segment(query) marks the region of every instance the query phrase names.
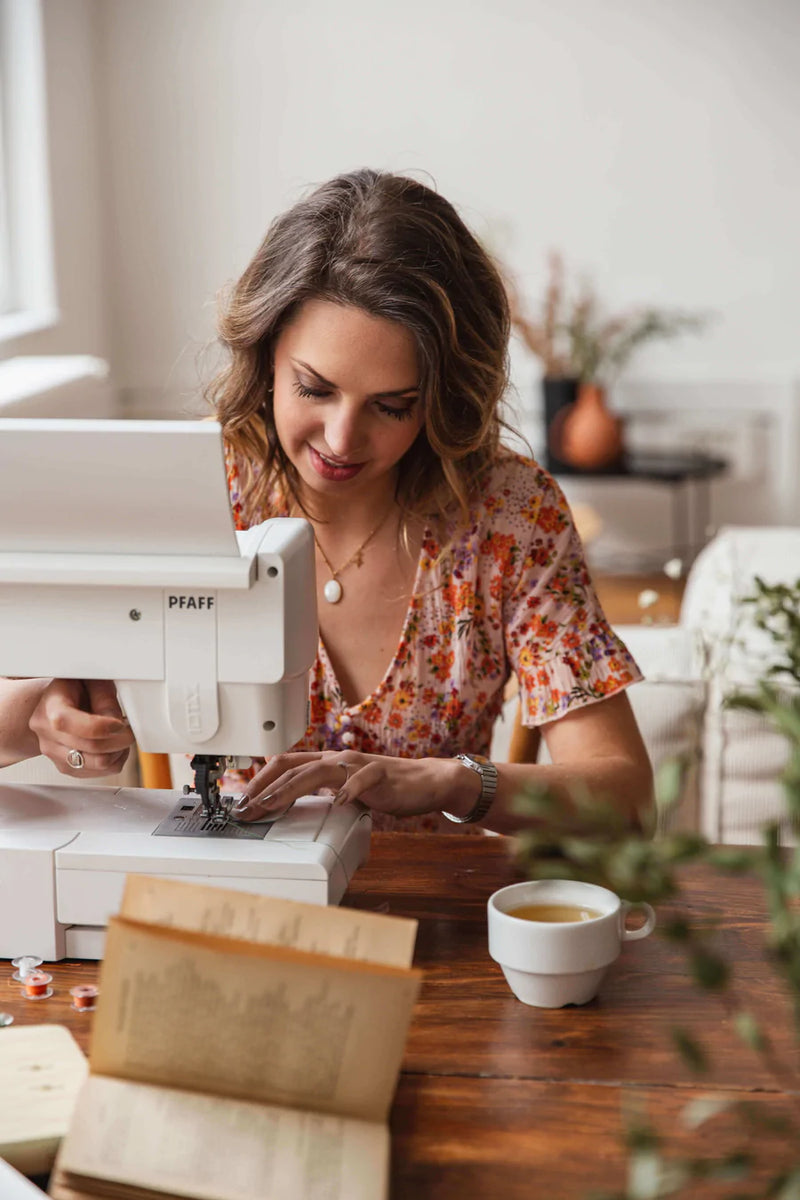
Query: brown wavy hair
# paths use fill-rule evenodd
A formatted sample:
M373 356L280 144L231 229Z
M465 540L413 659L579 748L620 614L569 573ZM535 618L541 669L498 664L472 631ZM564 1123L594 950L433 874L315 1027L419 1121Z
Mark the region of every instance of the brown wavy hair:
M296 475L277 438L272 407L272 365L275 340L304 303L313 298L355 306L372 315L402 324L416 340L424 427L399 464L396 498L402 509L404 535L410 518L457 514L465 518L480 479L498 451L502 427L501 404L508 378L509 312L505 289L495 264L447 200L427 186L407 177L365 169L332 178L272 222L255 256L229 294L219 316L219 335L231 358L207 393L242 472L244 514L251 520L261 519L274 487L300 507Z

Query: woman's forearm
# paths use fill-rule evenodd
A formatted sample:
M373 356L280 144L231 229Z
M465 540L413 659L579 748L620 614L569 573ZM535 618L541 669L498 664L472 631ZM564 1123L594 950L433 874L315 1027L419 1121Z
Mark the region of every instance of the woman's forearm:
M513 834L529 825L532 821L516 810L515 801L528 788L548 791L563 812L577 814L576 795L588 793L602 803L610 804L634 828L641 825L652 804L652 772L649 761L619 755L593 758L574 763L494 763L498 770L498 786L493 805L482 824L495 833ZM453 798L451 809L457 816L466 815L475 800L468 790ZM582 810L581 815L584 821L588 813Z
M598 804L608 803L634 828L641 825L653 804L653 783L652 770L648 761L615 756L590 759L568 764L498 764L498 785L495 801L484 822L485 827L499 833L512 834L531 824L533 820L516 811L514 802L527 788L546 789L564 811L577 813L575 795L588 793L597 799ZM585 821L586 813L582 808L581 814Z
M28 724L50 679L26 679L20 680L0 679L0 766L6 766L39 754L39 741Z

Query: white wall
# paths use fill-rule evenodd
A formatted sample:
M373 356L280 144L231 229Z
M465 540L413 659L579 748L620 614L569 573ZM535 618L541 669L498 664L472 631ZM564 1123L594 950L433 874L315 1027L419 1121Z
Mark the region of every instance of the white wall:
M719 317L708 333L643 352L619 393L630 408L639 403L636 380L658 385L659 404L702 404L704 380L725 409L725 380L736 384L739 408L797 409L800 254L800 71L800 4L793 0L406 0L402 5L359 0L44 0L51 106L59 282L66 319L63 328L24 347L108 354L130 413L168 413L191 405L211 367L200 352L213 336L216 291L244 267L273 215L298 197L307 184L360 164L426 173L512 265L533 305L543 290L547 249L557 246L614 307L645 302L715 310ZM536 365L518 345L512 355L523 415L533 429ZM778 418L775 437L799 426Z
M245 265L271 217L295 198L306 184L359 164L428 172L475 226L499 245L534 300L542 287L546 249L555 245L592 276L613 305L644 301L715 309L721 316L710 333L646 353L636 371L651 376L734 378L799 373L797 285L800 278L800 137L799 6L795 0L517 0L408 0L400 6L365 0L135 0L106 0L100 7L105 151L109 164L115 369L135 402L146 404L195 381L195 349L212 333L214 292ZM536 368L517 352L519 380L524 387Z

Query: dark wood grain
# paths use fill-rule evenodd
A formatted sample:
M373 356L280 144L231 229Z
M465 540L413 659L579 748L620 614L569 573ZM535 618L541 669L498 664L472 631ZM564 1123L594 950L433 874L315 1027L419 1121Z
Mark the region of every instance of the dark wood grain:
M702 866L685 870L682 901L658 912L660 921L676 910L720 924L716 943L734 965L736 1001L756 1013L769 1031L786 1076L777 1079L735 1035L730 1014L719 997L698 991L689 978L681 950L657 936L627 945L607 976L595 1001L581 1008L540 1011L516 1001L487 948L486 902L491 892L517 878L509 840L501 838L375 834L370 862L358 872L344 902L352 907L418 918L415 960L425 977L410 1031L393 1117L393 1197L490 1198L586 1196L591 1189L620 1187L623 1176L620 1105L624 1096L641 1095L658 1127L672 1131L687 1100L709 1089L732 1100L748 1098L773 1110L799 1101L783 1094L798 1087L798 1056L787 1000L767 964L764 951L765 907L757 880L717 874ZM51 966L56 994L37 1004L21 999L18 985L0 984L0 1008L13 1012L19 1023L59 1022L68 1027L87 1050L92 1015L72 1010L68 988L97 979L97 963L65 962ZM708 1076L696 1077L672 1047L671 1031L677 1024L691 1030L703 1041L712 1062ZM735 1117L716 1118L712 1144L715 1150L742 1144ZM777 1134L758 1138L773 1157L787 1152L785 1141ZM692 1196L724 1194L693 1185ZM685 1135L677 1132L676 1150L690 1147Z
M705 1082L746 1089L775 1087L772 1076L734 1034L730 1018L718 995L699 992L690 979L682 951L658 936L628 944L605 978L597 998L585 1007L550 1010L531 1009L516 1000L487 949L486 900L493 890L516 879L508 839L466 839L389 834L377 839L372 861L359 872L348 896L349 904L420 918L415 963L424 969L424 983L407 1046L405 1070L421 1073L645 1084L693 1084L698 1081L673 1048L672 1031L678 1024L703 1037L713 1067ZM720 875L702 867L685 871L682 903L661 909L660 920L677 911L721 923L716 944L735 967L735 992L740 1003L755 1012L772 1033L779 1057L798 1063L786 997L766 963L764 950L765 906L756 879Z
M392 1147L392 1200L588 1200L593 1193L621 1188L627 1171L622 1130L633 1099L664 1138L664 1156L674 1161L678 1156L706 1158L744 1149L757 1158L741 1190L753 1197L765 1196L764 1180L780 1165L787 1166L797 1151L780 1132L749 1132L734 1111L712 1118L697 1136L684 1130L681 1113L698 1092L688 1087L630 1089L596 1084L420 1076L402 1076L391 1117ZM731 1196L731 1188L694 1182L684 1194L686 1200ZM773 1118L785 1115L788 1102L780 1095L759 1095L751 1099Z

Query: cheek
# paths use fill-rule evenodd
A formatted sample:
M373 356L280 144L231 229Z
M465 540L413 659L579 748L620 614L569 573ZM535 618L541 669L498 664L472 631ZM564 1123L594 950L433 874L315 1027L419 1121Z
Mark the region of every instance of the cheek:
M421 415L413 418L408 424L405 433L407 444L408 449L416 442L418 438L425 436L423 432L425 425L424 417Z
M404 456L416 442L422 425L415 421L403 425L393 433L390 446L387 446L387 450L393 459L398 460Z
M275 427L279 438L285 449L289 449L292 442L302 438L304 430L308 429L310 425L309 415L293 395L285 396L276 391L273 408Z

